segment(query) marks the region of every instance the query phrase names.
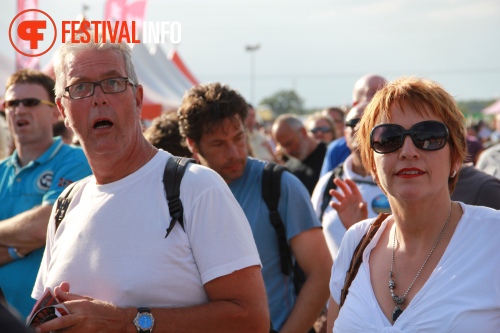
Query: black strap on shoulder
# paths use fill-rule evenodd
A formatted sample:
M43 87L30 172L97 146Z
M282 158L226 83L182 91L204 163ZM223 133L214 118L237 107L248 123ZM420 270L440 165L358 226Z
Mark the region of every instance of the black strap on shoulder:
M180 186L182 178L187 168L189 163L194 163L195 159L173 156L169 158L165 167L163 178L164 187L166 192L166 197L168 204L170 214L172 218L166 232L165 238L170 234L176 222L178 222L184 230L183 211L183 207L180 198Z
M323 193L322 201L321 205L321 209L319 218L320 222L322 222L322 218L327 207L328 206L331 199L331 194L330 196L329 191L333 189L333 190L337 188L336 184L332 181L336 178L340 178L343 174L343 164L344 163L340 164L335 168L334 168L332 173L329 178Z
M279 250L280 255L281 269L282 273L287 276L291 274L291 267L293 266L292 255L287 240L285 228L278 211L278 207L281 191L281 174L287 169L280 165L271 162L267 162L264 168L262 179L262 196L270 212L270 220L277 233Z
M348 294L349 288L356 275L363 260L362 256L365 249L372 239L380 227L382 223L390 214L380 213L379 214L372 224L371 224L369 229L359 242L353 254L348 271L347 271L344 283L344 286L341 291L341 296L340 300L339 307L342 307Z
M65 216L70 203L74 197L75 193L77 193L78 189L81 185L81 181L70 183L57 199L55 217L55 230L57 231L58 228Z

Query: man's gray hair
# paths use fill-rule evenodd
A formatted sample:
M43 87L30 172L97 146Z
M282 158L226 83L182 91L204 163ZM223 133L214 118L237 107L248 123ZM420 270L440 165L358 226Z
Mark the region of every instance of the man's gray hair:
M64 90L66 86L67 63L70 56L79 52L92 49L100 51L111 49L115 50L123 55L127 73L129 79L136 85L138 84L138 80L132 60L131 49L126 43L111 43L108 37L103 43L101 34L98 35L98 41L95 43L93 31L89 31L90 35L90 41L87 43L72 43L70 38L66 43L62 44L53 56L53 63L56 82L55 87L55 94L56 98L61 98L65 92ZM83 34L81 35L77 35L76 38L80 38Z

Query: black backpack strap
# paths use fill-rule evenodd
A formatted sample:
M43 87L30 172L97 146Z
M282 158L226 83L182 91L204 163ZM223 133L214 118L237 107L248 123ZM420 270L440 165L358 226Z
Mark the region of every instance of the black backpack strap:
M287 240L285 228L278 211L278 207L281 191L281 175L286 168L275 163L267 162L264 168L262 179L262 196L270 212L270 221L277 233L279 250L280 255L281 269L282 273L287 276L291 274L291 267L293 266L292 255Z
M330 190L335 189L337 188L336 184L332 181L336 178L340 178L343 174L343 163L337 166L333 171L329 178L323 193L321 205L321 209L319 218L320 222L322 222L322 218L326 209L328 206L331 199L331 195L329 193Z
M58 228L65 216L70 203L74 197L75 193L77 193L78 189L81 185L81 181L70 183L57 199L55 217L55 232Z
M163 178L164 187L166 192L166 197L168 204L170 214L172 218L166 232L165 239L172 230L176 222L178 222L184 230L183 211L183 207L180 198L180 186L182 178L187 168L189 163L195 162L195 159L173 156L169 158L165 167Z

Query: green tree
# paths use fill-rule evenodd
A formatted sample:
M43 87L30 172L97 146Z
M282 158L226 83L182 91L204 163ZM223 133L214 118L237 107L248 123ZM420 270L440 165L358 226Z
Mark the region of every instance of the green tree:
M261 100L260 105L268 105L276 116L278 116L282 114L289 113L300 115L304 114L304 110L303 101L294 90L284 90L276 92L272 95Z
M460 110L466 115L474 115L481 116L481 111L488 106L495 102L493 98L488 100L473 100L457 101L457 104Z

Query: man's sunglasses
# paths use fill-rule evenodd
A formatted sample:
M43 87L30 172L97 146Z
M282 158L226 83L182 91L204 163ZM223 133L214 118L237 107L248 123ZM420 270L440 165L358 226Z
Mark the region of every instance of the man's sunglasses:
M324 126L319 126L321 127L316 127L310 130L311 132L315 134L319 132L326 133L332 132L332 129L330 127Z
M37 99L38 98L25 98L23 99L17 99L6 101L3 102L3 107L5 110L10 109L12 109L16 107L21 103L23 106L28 107L32 107L36 106L40 104L45 104L50 106L54 108L55 104L49 101Z
M445 145L449 136L448 130L445 124L437 121L423 121L412 126L408 131L399 125L393 124L382 124L374 127L371 132L370 137L370 145L373 150L378 153L385 154L399 150L403 145L405 137L409 134L415 146L420 149L430 151L442 149Z

